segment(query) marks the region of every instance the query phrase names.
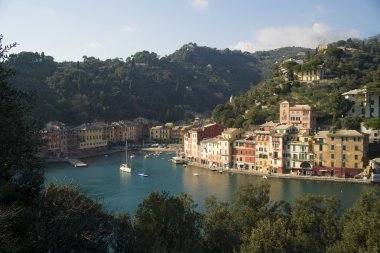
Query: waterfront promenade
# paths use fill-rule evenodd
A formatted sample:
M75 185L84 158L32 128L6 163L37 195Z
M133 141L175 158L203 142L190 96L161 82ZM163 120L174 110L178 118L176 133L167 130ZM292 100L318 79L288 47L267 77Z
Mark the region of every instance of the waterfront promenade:
M222 171L228 173L235 173L256 176L269 179L272 178L298 179L300 180L323 181L335 182L344 183L367 184L372 184L371 180L358 179L352 178L340 178L336 177L318 176L295 175L287 174L273 173L269 174L265 173L255 172L254 173L248 170L241 170L232 168L228 169L217 168L201 164L199 163L191 162L186 165L191 167L207 169L207 170Z

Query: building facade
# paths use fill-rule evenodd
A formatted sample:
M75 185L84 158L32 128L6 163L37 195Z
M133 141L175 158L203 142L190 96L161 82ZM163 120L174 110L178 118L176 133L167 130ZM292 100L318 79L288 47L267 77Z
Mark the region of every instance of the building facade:
M363 134L355 130L332 130L328 131L319 131L314 137L314 165L316 168L316 174L324 176L353 177L361 172L366 164L368 149L368 135Z
M235 169L255 172L255 145L254 136L238 139L233 142L233 147L232 154L233 166Z
M107 150L107 140L105 137L104 125L101 123L85 123L81 125L74 128L73 130L78 137L78 141L79 143L78 148L78 152L82 154L85 153L93 153L105 151Z
M289 101L284 101L280 103L280 124L291 124L297 127L299 130L307 132L315 132L317 124L316 123L316 109L314 106L304 105L298 105L290 106Z
M354 103L350 109L347 114L350 117L355 117L355 116L363 118L367 118L380 117L380 95L375 92L370 92L366 89L356 89L349 91L342 94L345 98Z

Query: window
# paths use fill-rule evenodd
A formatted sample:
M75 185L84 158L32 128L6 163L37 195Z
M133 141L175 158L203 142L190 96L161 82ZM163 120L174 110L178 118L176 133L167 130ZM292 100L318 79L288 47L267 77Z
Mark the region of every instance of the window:
M343 169L345 166L346 168L346 165L344 161L342 164Z
M331 159L334 159L334 154L331 154Z
M355 163L354 167L357 168L358 168L358 163Z
M347 159L346 158L346 154L343 154L342 157L343 160Z
M355 146L355 151L358 151L359 150L358 146Z
M358 155L353 156L355 157L355 160L358 160Z
M319 151L323 151L323 145L319 145Z
M333 142L335 138L333 137L331 137L331 139Z
M342 146L343 150L346 150L346 146L344 145Z
M334 150L334 145L331 145L331 150Z

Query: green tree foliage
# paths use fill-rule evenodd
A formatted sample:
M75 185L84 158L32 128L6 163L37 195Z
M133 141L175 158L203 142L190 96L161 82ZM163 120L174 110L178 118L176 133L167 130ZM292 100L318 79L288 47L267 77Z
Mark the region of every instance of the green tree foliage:
M334 243L327 251L328 253L361 252L380 252L380 241L377 239L380 231L380 199L377 190L373 190L363 194L353 207L347 211L341 221L343 229L342 234L342 238Z
M272 221L271 219L265 218L260 220L249 236L245 236L240 252L243 253L276 253L293 252L292 239L290 235L290 231L288 227L287 220L282 218Z
M85 121L100 120L108 121L134 118L138 116L164 121L183 119L187 110L202 112L210 110L218 104L223 103L231 94L235 95L259 82L261 78L259 63L255 55L226 50L218 50L191 44L183 47L172 54L161 58L155 53L146 51L138 52L125 60L117 58L103 61L92 57L83 56L83 61L57 63L50 57L43 54L26 52L11 55L6 64L17 71L17 75L12 80L13 86L25 90L34 90L37 100L35 116L43 121L57 120L70 124L79 124Z
M203 230L204 252L215 253L221 253L236 252L239 248L241 242L238 224L236 223L230 206L228 202L222 202L218 203L215 197L211 196L205 200L205 215L204 219Z
M368 128L376 129L380 129L380 118L368 118L370 119L366 119L364 122L365 127Z
M136 252L188 252L199 251L201 244L200 231L202 224L201 215L195 211L196 206L191 198L187 194L182 194L178 197L170 196L165 192L153 192L140 204L138 209L135 214L134 221L134 226L136 233Z
M27 94L10 87L8 80L11 73L4 65L7 51L16 45L6 46L1 45L2 36L0 36L0 123L0 130L2 134L0 136L0 162L1 166L0 171L0 204L8 206L17 203L29 205L36 199L43 183L42 170L42 163L36 156L38 149L37 129L32 120L27 116L31 113L32 97Z
M102 206L98 203L88 198L76 189L68 186L54 186L51 183L41 195L41 200L36 224L34 234L37 248L34 250L44 252L107 252L108 248L111 244L112 226L113 217L103 211Z
M295 252L325 252L327 247L339 238L340 233L338 223L339 203L334 197L321 196L307 195L296 200L292 211L291 218L292 232L294 236Z
M260 220L266 217L271 218L275 218L281 215L282 211L288 210L288 205L284 202L271 202L269 199L270 186L268 182L263 181L258 184L259 185L247 184L239 187L234 194L233 205L233 213L235 217L235 221L240 229L242 234L247 234L251 232L252 228L254 228L258 222Z
M123 214L120 214L115 217L113 227L114 225L113 238L114 236L113 247L113 252L118 253L120 253L133 252L135 241L136 240L133 225L130 218L130 215L126 213L121 213Z
M361 123L363 119L359 117L345 117L339 120L339 124L336 124L342 129L352 129L360 131L360 123Z

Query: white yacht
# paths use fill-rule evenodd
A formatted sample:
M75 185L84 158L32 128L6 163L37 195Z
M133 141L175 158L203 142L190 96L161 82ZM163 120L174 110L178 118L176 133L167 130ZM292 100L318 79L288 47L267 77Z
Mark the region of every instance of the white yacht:
M120 170L123 172L131 173L131 168L132 167L128 166L128 157L127 140L126 142L126 148L125 146L126 152L126 160L124 164L123 162L120 166Z

